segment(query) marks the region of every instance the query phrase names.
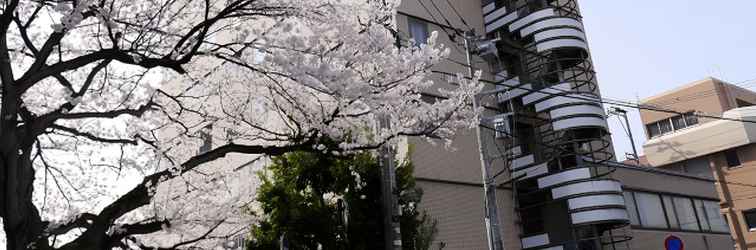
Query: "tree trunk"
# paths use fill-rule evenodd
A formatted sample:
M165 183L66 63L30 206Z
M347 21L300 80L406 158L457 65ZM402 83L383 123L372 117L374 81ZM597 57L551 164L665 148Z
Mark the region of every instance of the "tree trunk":
M18 91L9 62L8 48L4 36L0 34L0 80L2 84L2 96L0 112L0 217L2 217L7 240L6 249L11 250L17 250L30 248L41 249L49 248L46 239L37 239L42 231L42 223L38 211L32 201L34 171L31 160L31 149L34 141L29 125L32 121L25 121L24 130L19 129L19 113L21 102L21 98ZM6 31L8 27L3 27ZM30 244L36 240L35 244Z
M3 216L4 229L7 239L6 249L11 250L32 249L48 249L47 238L40 238L43 229L41 218L37 209L32 201L34 174L33 166L29 157L30 150L25 151L23 155L9 155L3 146L2 155L2 167L5 176L4 185L5 193L3 203L5 212Z

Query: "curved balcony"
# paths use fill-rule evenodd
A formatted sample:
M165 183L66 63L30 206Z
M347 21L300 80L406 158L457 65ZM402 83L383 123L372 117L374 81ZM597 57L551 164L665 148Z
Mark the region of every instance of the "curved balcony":
M525 138L536 138L535 149L524 155L511 159L509 168L511 176L520 178L514 183L517 210L521 213L522 231L521 243L524 249L576 249L583 245L603 245L630 240L629 236L604 234L608 230L629 225L629 218L624 205L621 183L609 177L615 169L605 163L613 158L604 110L601 104L583 24L575 0L532 0L517 8L511 8L514 2L509 0L510 8L503 6L504 1L496 1L483 6L484 19L486 32L510 41L499 45L509 46L507 52L520 60L519 64L506 69L518 75L514 78L496 79L500 89L506 89L498 98L499 103L509 105L522 105L527 114L524 120L532 130ZM566 216L557 218L546 214L562 211ZM554 229L555 225L565 225L562 232L547 232Z

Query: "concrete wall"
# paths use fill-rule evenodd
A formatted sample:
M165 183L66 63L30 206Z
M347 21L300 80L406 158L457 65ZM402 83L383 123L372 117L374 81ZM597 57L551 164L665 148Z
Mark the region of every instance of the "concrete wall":
M481 250L488 249L484 219L484 211L483 192L481 186L439 182L426 180L419 180L416 184L424 190L423 200L419 208L426 210L432 217L438 221L438 234L431 249L439 249L440 245L445 245L444 250ZM500 223L505 224L512 224L513 220L511 191L500 189L497 197L500 210ZM507 250L515 250L520 249L518 231L506 228L502 232L504 243Z
M484 219L484 206L480 159L475 129L459 131L448 149L441 140L431 144L423 138L407 138L407 146L411 152L410 156L415 166L415 175L418 179L417 185L425 191L420 207L428 212L430 216L438 221L438 234L432 248L438 250L443 242L444 250L488 249ZM429 31L438 33L438 42L443 43L450 51L449 58L432 69L452 73L460 73L467 77L468 68L458 63L467 64L464 48L458 44L464 40L458 34L454 43L441 26L446 27L448 33L455 35L454 31L448 28L444 20L428 0L424 2L428 11L420 5L418 1L402 1L397 18L397 27L401 34L408 38L408 17L417 18L428 22ZM514 223L511 191L500 189L497 193L497 201L499 209L504 243L507 250L520 250L519 229ZM479 32L483 31L483 15L480 0L449 1L464 18L467 24ZM445 1L434 1L453 27L463 30L468 29ZM433 79L435 82L434 89L427 93L433 95L440 95L436 88L454 88L453 84L448 83L449 77L438 73ZM488 81L493 79L486 64L480 58L475 58L473 64L475 68L483 71L483 78ZM483 137L488 145L487 150L493 153L497 149L493 143L493 132L484 130ZM494 161L493 165L498 166L497 170L503 169L504 165L499 161ZM501 181L508 179L506 174L497 179ZM492 89L493 85L488 85L485 89ZM435 18L441 24L433 23ZM494 114L489 111L487 115Z
M659 94L651 97L645 98L640 102L644 105L648 105L660 108L673 110L681 112L698 111L708 114L715 115L720 115L729 108L728 101L725 96L721 81L713 78L706 78ZM663 119L677 115L670 113L653 111L649 110L641 110L640 112L642 123L647 124ZM699 118L700 122L705 122L710 120Z
M677 172L663 170L644 167L630 166L618 167L616 171L611 177L622 181L623 185L623 189L631 189L643 191L652 191L666 193L674 193L706 198L718 199L718 196L713 179L702 178Z

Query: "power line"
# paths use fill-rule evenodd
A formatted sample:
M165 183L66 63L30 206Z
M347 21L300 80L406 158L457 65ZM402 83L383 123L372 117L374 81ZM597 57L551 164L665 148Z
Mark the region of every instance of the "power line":
M649 105L660 106L667 106L700 98L708 97L717 94L716 90L718 89L715 88L697 92L687 95L678 97L671 100L659 102L653 102ZM735 83L727 83L733 85L740 88L749 89L750 86L756 84L756 78L742 81Z
M430 0L430 2L434 8L440 15L444 20L447 25L453 27L453 26L449 20L444 14L438 7L433 0ZM455 33L458 35L463 35L457 30L455 30ZM422 0L417 0L420 1Z
M445 26L438 21L433 14L427 7L423 2L422 0L417 0L417 1L422 7L430 16L434 23L435 23L441 28L444 33L446 33L450 40L451 41L457 45L458 46L451 46L454 48L461 54L466 54L465 52L461 51L462 50L458 47L459 45L456 40L456 36L460 34L460 31L456 28L455 28L451 25L443 14L442 13L442 17L446 20L448 27L454 31L455 35L450 34L447 30ZM435 7L435 2L434 4L432 0L431 1L434 5Z
M579 93L570 92L560 89L555 88L552 86L537 90L521 86L522 84L516 86L512 86L490 81L480 80L497 86L504 86L510 90L516 88L532 92L536 92L549 95L550 96L559 96L589 102L607 104L630 108L641 109L673 114L682 115L687 113L674 110L670 110L651 106L634 103L629 101L619 100L614 100L607 98L595 97L595 98L586 96ZM746 120L734 118L730 118L697 113L693 113L694 117L705 118L740 122L747 123L752 123L756 124L756 120ZM543 90L547 88L555 90L557 92L548 92ZM447 72L439 71L437 72L453 75L453 74Z
M451 4L449 0L446 0L447 4L451 7L454 12L459 18L462 23L469 29L472 30L472 27L469 25L468 24L463 17L457 10L454 6L454 5Z
M477 70L481 68L479 68L473 65L470 65L466 63L453 59L449 57L442 57L442 59L446 60L453 63L457 64L464 67L471 67ZM405 39L401 37L396 37L401 41L409 43L413 43L411 42L413 41ZM477 63L481 63L481 61L477 61Z

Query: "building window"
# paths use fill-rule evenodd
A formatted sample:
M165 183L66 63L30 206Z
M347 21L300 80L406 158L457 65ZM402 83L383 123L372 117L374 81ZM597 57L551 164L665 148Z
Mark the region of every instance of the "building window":
M735 149L729 149L724 152L728 166L729 167L736 167L741 165L741 163L737 153L737 150Z
M670 195L645 192L625 191L623 194L630 219L632 225L637 227L655 229L672 229L684 231L712 232L725 233L729 232L729 228L725 219L719 211L718 201L700 199ZM752 229L756 231L756 208L752 216L753 225Z
M689 127L698 124L698 118L694 112L688 112L683 114L660 120L646 125L648 133L648 137L651 138Z
M707 219L707 215L705 207L704 209L703 201L701 200L694 200L694 204L696 211L697 214L699 218L699 222L701 227L703 231L711 231L711 225L710 225L708 220Z
M673 200L675 209L674 209L680 225L680 229L685 230L698 231L700 229L695 212L694 208L693 208L691 199L682 197L673 197Z
M630 218L631 224L632 225L640 225L640 222L638 216L638 212L636 207L636 203L632 192L625 191L623 194L626 205L626 208Z
M659 121L659 125L661 133L664 134L671 132L673 129L672 127L669 119L664 119L666 120Z
M686 126L685 121L683 116L676 116L671 118L672 124L674 129L676 130L687 127Z
M750 209L752 210L747 210L742 212L743 214L744 219L745 217L747 227L748 227L749 232L753 232L756 231L756 209Z
M638 211L641 225L645 227L654 228L667 228L668 226L665 217L664 211L661 203L660 196L656 194L637 192L635 194L636 204Z
M711 228L711 231L718 232L729 232L729 227L724 217L720 211L719 203L715 201L703 201L704 210L706 219Z
M429 37L428 25L425 21L412 17L408 17L409 30L411 37L415 40L416 44L426 44Z
M698 124L698 116L695 115L694 112L688 112L684 114L686 125L686 127Z
M664 206L665 213L666 213L670 228L676 229L680 229L679 221L676 214L674 204L672 200L672 197L664 195L662 198Z
M661 135L661 133L659 129L658 123L647 124L647 129L649 138L655 137Z

